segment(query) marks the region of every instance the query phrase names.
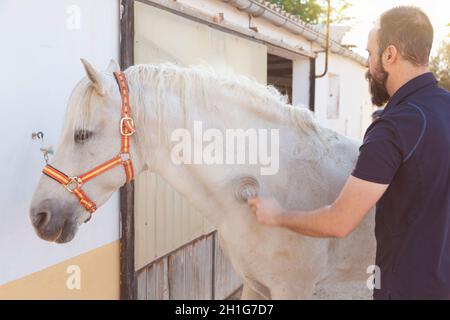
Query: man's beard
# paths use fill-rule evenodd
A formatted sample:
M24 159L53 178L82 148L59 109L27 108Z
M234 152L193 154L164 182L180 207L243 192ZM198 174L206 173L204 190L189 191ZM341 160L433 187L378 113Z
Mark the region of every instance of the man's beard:
M369 70L367 71L365 76L369 83L370 92L372 97L372 103L377 106L382 106L388 101L390 97L387 91L386 87L386 83L388 76L388 74L380 64L375 67L375 76L371 75Z

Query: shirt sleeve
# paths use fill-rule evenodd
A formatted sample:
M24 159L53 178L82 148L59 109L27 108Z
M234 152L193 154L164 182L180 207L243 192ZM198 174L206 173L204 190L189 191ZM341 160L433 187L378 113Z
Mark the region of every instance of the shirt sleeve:
M368 129L363 142L359 149L360 153L352 175L358 178L368 181L383 184L390 184L400 166L410 158L419 144L423 136L426 126L426 119L423 111L417 107L410 105L393 106L395 109L375 121Z

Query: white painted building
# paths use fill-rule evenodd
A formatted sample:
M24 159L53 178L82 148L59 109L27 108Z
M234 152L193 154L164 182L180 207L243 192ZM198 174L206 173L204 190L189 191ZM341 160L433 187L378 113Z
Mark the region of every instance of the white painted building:
M73 0L69 1L49 0L36 1L4 0L0 4L0 29L4 30L2 40L5 45L0 53L4 74L0 81L0 105L5 121L0 130L3 139L1 175L3 184L0 200L4 208L0 214L0 298L119 298L119 199L116 195L97 211L92 222L82 226L72 243L61 245L44 242L35 235L28 217L29 203L44 163L39 150L42 142L31 139L32 132L44 132L45 146L56 145L61 129L67 101L72 88L84 73L78 58L84 57L100 68L105 68L111 57L119 60L119 33L120 29L119 0ZM140 0L134 4L134 63L169 61L185 65L202 61L218 67L224 65L261 82L288 88L293 104L314 107L316 117L321 124L349 136L360 138L369 124L372 107L364 75L366 70L363 59L336 42L332 43L327 75L312 82L311 69L314 64L316 75L324 70L324 53L316 53L322 50L325 37L319 30L300 22L276 8L258 0ZM159 178L148 173L136 180L136 272L147 279L153 277L149 270L158 262L165 271L168 256L177 254L193 240L201 238L207 251L216 246L211 227ZM81 290L69 290L65 284L72 265L79 266L82 274ZM177 230L171 227L180 218L183 222L184 230ZM150 188L159 199L145 197ZM232 279L231 271L226 271L220 279ZM212 293L212 297L224 297L231 292ZM150 221L158 221L158 230ZM208 298L210 293L199 296Z

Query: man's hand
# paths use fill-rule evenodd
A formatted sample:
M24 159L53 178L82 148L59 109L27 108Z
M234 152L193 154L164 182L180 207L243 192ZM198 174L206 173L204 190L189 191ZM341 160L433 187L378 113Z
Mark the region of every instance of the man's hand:
M283 227L302 234L313 237L333 237L344 238L354 230L367 213L376 203L386 190L389 185L374 183L350 176L337 199L330 205L313 210L305 211L285 211L274 198L252 198L247 200L252 212L255 214L258 221L267 225Z
M252 212L256 215L257 220L261 223L271 226L280 226L282 217L285 211L278 202L275 198L266 198L257 197L253 198L248 198L248 204Z

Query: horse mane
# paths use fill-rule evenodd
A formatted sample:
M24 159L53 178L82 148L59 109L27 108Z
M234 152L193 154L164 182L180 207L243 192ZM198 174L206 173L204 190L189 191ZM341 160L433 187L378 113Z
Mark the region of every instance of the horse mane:
M187 67L178 66L172 63L164 63L160 64L142 64L129 67L126 71L126 76L130 86L130 94L134 95L130 100L142 102L135 104L144 105L142 88L138 83L151 83L156 92L152 102L160 119L163 119L164 113L170 112L170 103L164 100L167 92L175 83L182 87L182 94L181 98L187 115L193 106L190 102L201 97L206 100L205 104L209 106L207 92L227 89L232 90L234 95L248 99L252 105L256 106L260 114L269 116L272 120L285 119L286 113L293 124L305 134L319 136L323 129L314 118L313 113L305 106L293 106L287 103L288 98L281 94L273 85L263 85L254 79L235 73L230 69L214 68L209 65L195 65ZM137 115L145 114L145 110L140 110Z
M289 119L293 125L306 135L325 142L326 130L319 125L311 112L304 106L293 106L287 103L287 97L283 95L272 85L264 85L253 79L236 73L229 69L219 69L206 65L199 65L183 67L170 63L160 64L142 64L129 67L125 72L130 91L130 99L134 107L140 110L134 110L135 121L145 127L148 114L155 111L159 121L158 130L159 134L166 118L170 116L170 112L179 112L179 110L172 110L167 92L174 89L176 83L182 91L180 97L186 117L186 126L189 126L189 116L195 103L190 103L196 99L204 99L205 105L213 105L208 102L208 90L231 90L235 96L248 99L250 105L254 106L256 112L275 121ZM89 106L94 89L91 82L85 77L75 86L69 100L64 128L64 133L73 136L75 129L91 129L91 114ZM155 90L150 102L145 91L145 84L150 84ZM104 72L107 77L113 76ZM150 108L149 104L154 104Z

